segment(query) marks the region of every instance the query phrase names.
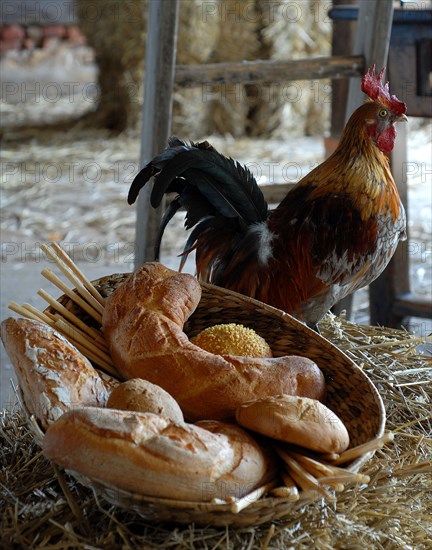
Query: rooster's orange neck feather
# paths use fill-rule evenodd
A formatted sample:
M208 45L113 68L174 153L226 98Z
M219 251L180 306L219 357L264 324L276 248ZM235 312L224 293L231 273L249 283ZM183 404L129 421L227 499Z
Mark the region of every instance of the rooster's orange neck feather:
M382 153L370 137L366 120L370 120L376 116L377 105L369 101L355 111L346 125L338 146L333 154L298 183L297 186L310 185L314 187L311 197L316 198L334 193L343 194L350 198L360 211L364 220L374 216L377 212L390 215L394 221L399 216L400 202L398 191L389 167L389 161L386 155Z

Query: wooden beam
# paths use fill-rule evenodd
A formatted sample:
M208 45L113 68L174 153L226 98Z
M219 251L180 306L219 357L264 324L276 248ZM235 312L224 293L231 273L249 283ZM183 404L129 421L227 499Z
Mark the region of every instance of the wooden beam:
M141 148L140 165L144 166L158 153L166 147L171 124L172 106L172 94L174 78L178 25L178 14L179 0L152 0L149 4L149 10L145 65L144 90L144 101L142 115ZM140 192L137 203L136 235L135 268L154 258L153 248L155 239L162 215L163 205L157 209L150 208L150 196L151 186L147 185Z
M403 318L406 317L415 317L432 319L432 302L419 296L409 293L409 294L398 296L393 305L392 312L395 316Z
M379 278L372 283L369 287L370 311L370 324L375 325L382 325L395 328L400 327L404 322L404 318L409 310L405 307L394 308L398 296L408 296L410 293L408 241L400 241L394 255L389 264ZM393 151L391 155L391 169L403 204L408 215L407 203L408 199L407 176L406 172L407 162L407 125L400 122L397 126L398 133Z
M354 49L354 54L363 56L365 60L365 66L370 67L375 63L378 71L387 64L394 9L393 0L369 0L360 2L358 16ZM347 121L355 109L363 103L364 96L360 88L360 78L350 78L345 120Z
M175 85L186 88L198 87L204 84L213 85L224 84L249 83L284 82L298 80L306 80L330 78L337 79L362 75L365 68L363 55L341 56L281 61L251 61L194 65L177 65L175 72Z
M338 18L332 16L332 12L347 6L356 5L359 0L333 0L331 9L329 15L332 20L332 55L338 56L344 53L354 51L355 27L356 22ZM345 108L347 100L348 92L349 79L332 80L331 113L331 120L330 139L326 141L329 145L326 151L327 156L333 152L333 145L335 145L341 136L345 123Z

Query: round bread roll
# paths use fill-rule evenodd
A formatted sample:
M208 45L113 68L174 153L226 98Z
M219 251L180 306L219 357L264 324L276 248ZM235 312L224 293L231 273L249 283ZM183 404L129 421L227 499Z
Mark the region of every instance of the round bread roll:
M149 412L160 415L173 422L184 422L183 414L177 402L162 388L145 380L137 378L129 380L120 384L111 392L106 405L109 408L141 412Z
M43 451L45 456L60 466L114 485L122 489L149 496L194 501L210 501L216 498L241 497L268 481L270 471L274 469L273 461L248 433L240 428L233 430L234 434L214 433L200 427L184 423L172 423L167 419L152 413L140 413L110 409L87 407L66 413L48 428L43 441Z
M195 277L173 271L156 262L150 262L143 265L115 290L107 300L103 315L103 329L116 368L125 379L142 378L162 387L178 402L186 419L193 421L205 419L234 420L236 408L245 401L264 396L283 394L302 395L321 400L325 392L325 381L322 372L314 362L306 358L294 356L267 358L257 358L212 354L193 344L183 330L183 325L198 305L201 295L201 286Z
M235 355L247 357L272 357L272 352L270 347L265 340L253 330L242 325L234 323L229 323L225 324L221 324L206 328L195 337L191 338L191 342L201 348L213 354L226 355Z
M28 319L10 317L1 323L1 337L15 370L24 401L29 412L36 417L44 428L61 416L65 411L78 406L105 406L109 393L107 387L114 385L113 379L107 375L104 381L84 355L79 352L68 340L46 324Z
M324 453L339 453L347 449L349 445L349 436L346 427L336 414L323 404L316 400L297 396L280 395L274 397L264 398L242 404L236 411L237 422L242 426L269 437L301 446L316 451Z

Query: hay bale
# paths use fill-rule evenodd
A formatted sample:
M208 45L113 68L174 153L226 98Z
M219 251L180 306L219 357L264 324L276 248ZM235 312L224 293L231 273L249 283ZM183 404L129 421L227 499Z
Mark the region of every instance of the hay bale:
M286 83L274 81L276 82L264 82L254 85L250 85L246 86L246 90L249 106L248 118L246 128L246 134L251 137L262 137L271 136L277 131L280 126L285 100L281 91ZM274 54L273 36L265 31L280 14L278 14L279 1L276 5L274 1L260 0L255 0L255 8L257 16L257 34L259 41L259 49L257 55L258 59L267 60L275 59Z
M331 55L331 22L327 15L328 4L321 0L306 0L297 4L286 0L221 0L211 4L203 14L210 27L212 23L219 25L218 41L208 62L223 62L262 59L279 60ZM203 87L203 98L209 105L207 125L199 128L206 133L230 134L235 137L249 136L258 137L280 136L289 134L306 135L322 135L329 124L331 92L330 80L287 82L279 81L249 85L240 84Z
M77 0L76 5L80 28L89 45L93 48L98 69L99 100L96 110L84 118L84 123L95 128L107 128L116 132L120 132L128 128L135 128L141 116L144 47L146 36L146 14L148 0L108 0L104 2L95 2L91 0Z
M129 130L136 135L140 130L144 87L146 28L148 15L148 0L134 0L126 2L122 0L109 0L104 3L95 3L91 0L77 0L77 11L81 29L89 45L95 50L95 59L98 66L99 101L95 111L84 118L83 124L97 128L104 127L117 132ZM207 63L218 37L218 25L208 22L203 15L203 0L181 0L179 8L179 31L177 49L177 64ZM207 105L202 99L202 89L175 90L173 106L173 132L183 135L192 134L199 135L205 125Z
M181 0L179 8L179 25L177 47L177 64L201 64L209 62L212 54L219 40L220 26L214 21L209 21L206 14L206 3L201 0ZM191 89L182 89L175 86L173 96L173 110L172 129L173 133L187 139L198 139L208 134L208 104L205 94L205 86Z
M256 11L255 0L222 0L214 5L214 9L207 15L209 23L219 25L219 39L210 59L212 63L253 60L259 57L260 44L257 32L258 26L258 16ZM206 88L206 100L209 106L208 111L208 129L210 133L229 134L237 138L245 134L250 106L246 87L241 84L224 84Z
M288 60L331 55L331 47L332 25L327 13L330 4L321 0L306 0L297 3L286 0L270 0L270 4L267 13L267 20L262 30L263 40L267 41L270 52L270 58L276 60ZM322 135L329 125L331 94L330 80L316 80L299 82L283 83L279 91L279 96L275 90L275 101L282 105L281 122L275 135ZM265 6L269 4L266 0L260 0Z
M306 0L300 3L294 3L287 0L216 0L210 3L203 0L180 0L179 31L177 50L177 64L238 61L260 59L291 59L319 55L328 55L331 48L331 24L325 12L329 5L322 0ZM173 109L173 133L198 139L208 134L230 134L235 137L280 135L294 132L298 134L322 134L328 123L330 106L329 81L298 83L271 82L254 85L241 84L213 86L204 85L195 89L175 89ZM77 10L81 30L94 50L99 72L98 82L100 87L99 102L95 111L83 119L88 126L108 128L118 132L129 129L134 133L139 132L142 104L147 13L149 0L109 0L103 3L96 3L90 0L77 0Z

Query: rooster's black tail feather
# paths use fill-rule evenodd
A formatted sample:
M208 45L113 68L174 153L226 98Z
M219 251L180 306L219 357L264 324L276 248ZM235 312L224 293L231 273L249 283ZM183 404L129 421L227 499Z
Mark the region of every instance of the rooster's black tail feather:
M219 228L221 218L225 218L227 223L238 231L244 231L248 225L267 220L268 206L261 191L251 172L245 167L218 152L207 142L188 144L176 137L170 137L169 146L162 154L158 155L139 172L133 181L128 194L128 203L133 204L143 186L154 176L154 183L151 195L151 205L156 208L160 205L164 194L175 192L177 196L165 213L158 233L155 251L158 257L161 239L165 228L178 209L182 207L186 210L185 229L195 228L187 243L192 246L193 242L202 232L212 226L212 219Z

